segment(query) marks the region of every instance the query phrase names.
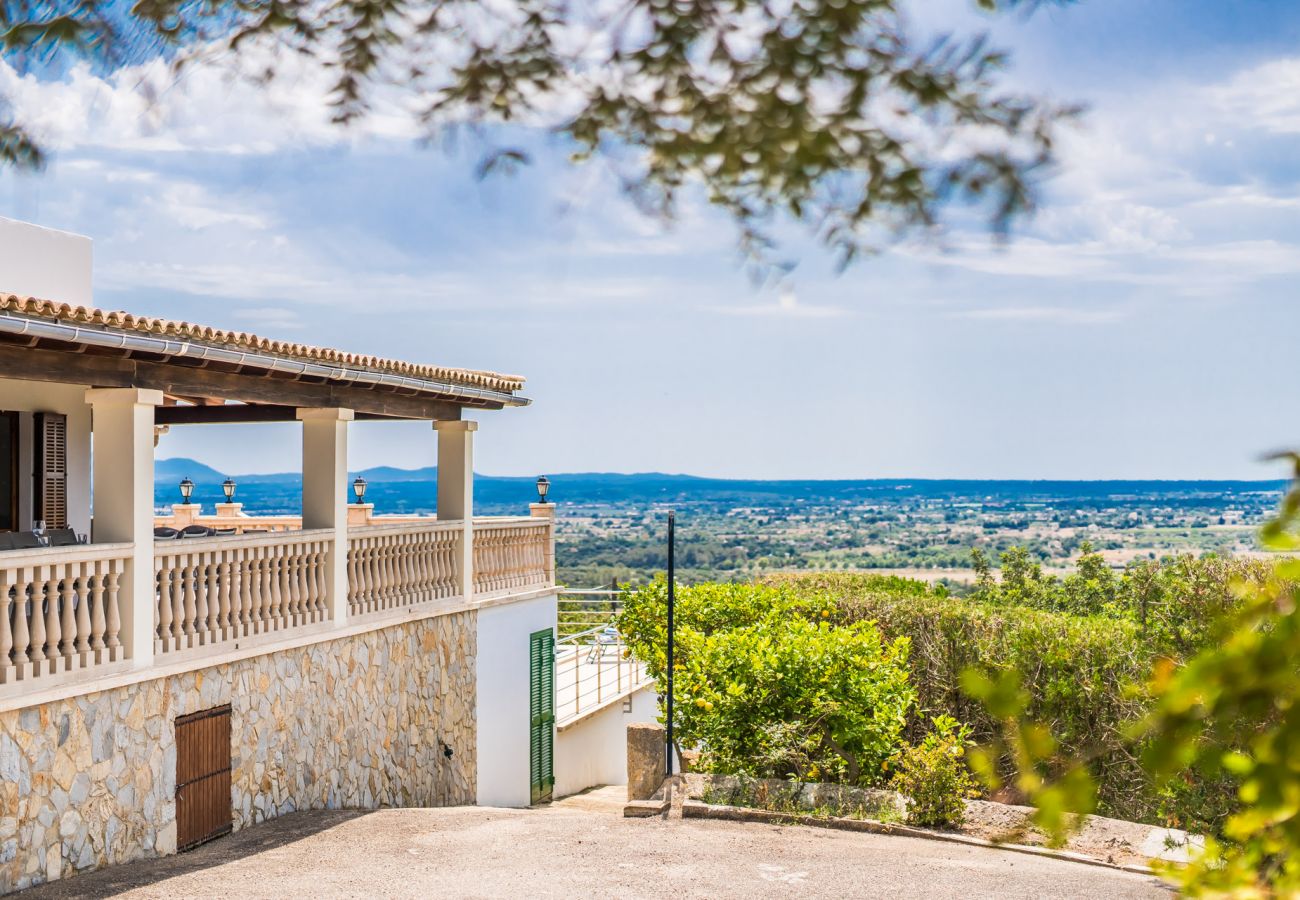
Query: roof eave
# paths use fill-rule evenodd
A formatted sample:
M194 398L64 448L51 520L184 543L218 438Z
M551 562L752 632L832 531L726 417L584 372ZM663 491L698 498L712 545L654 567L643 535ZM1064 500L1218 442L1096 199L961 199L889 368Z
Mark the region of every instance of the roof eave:
M312 362L260 352L150 335L103 326L88 327L0 310L0 333L39 338L112 349L150 353L166 357L219 362L300 376L321 378L334 383L410 390L433 395L457 402L499 404L506 407L522 407L530 405L531 399L509 392L408 375L401 375L337 363Z

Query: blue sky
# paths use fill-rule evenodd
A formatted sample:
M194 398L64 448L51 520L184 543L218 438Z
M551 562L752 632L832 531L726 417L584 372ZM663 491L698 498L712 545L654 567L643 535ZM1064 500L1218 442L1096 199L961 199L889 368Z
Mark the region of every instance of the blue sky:
M989 21L958 0L916 5L921 28L987 27L1014 55L1011 84L1090 106L1082 123L1062 136L1060 171L1048 185L1043 210L1002 250L976 229L955 228L942 248L906 244L837 276L830 259L795 236L785 250L799 261L785 287L756 289L740 268L729 223L695 203L670 230L637 214L600 170L565 167L559 147L514 178L475 181L476 146L419 147L403 118L385 115L346 135L329 128L317 99L320 76L306 69L260 92L214 71L196 71L150 106L135 89L149 69L103 81L81 70L56 83L22 79L0 66L0 91L36 122L55 150L50 168L35 177L0 173L0 214L87 234L95 239L97 303L372 353L526 374L533 408L482 415L476 468L490 474L651 470L743 477L1276 477L1260 453L1299 444L1288 339L1300 325L1300 3L1258 0L1095 0ZM175 429L159 446L159 455L190 455L235 473L297 468L298 438L291 426ZM354 425L353 466L430 464L434 441L428 425Z

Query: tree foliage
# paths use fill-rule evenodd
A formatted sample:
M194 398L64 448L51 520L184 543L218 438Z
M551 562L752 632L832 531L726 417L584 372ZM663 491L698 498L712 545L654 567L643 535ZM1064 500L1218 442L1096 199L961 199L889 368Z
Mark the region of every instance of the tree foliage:
M771 588L712 584L680 589L674 679L676 733L683 747L701 749L700 768L718 773L844 783L867 787L887 780L886 761L896 753L914 696L908 681L906 638L886 642L872 623L831 624L829 609ZM630 595L618 624L630 646L662 686L666 672L663 623L666 619L666 584L662 579Z
M981 36L925 36L909 26L897 0L595 0L587 4L560 0L205 0L138 0L128 9L109 0L0 0L0 49L19 71L42 71L79 57L109 69L163 52L182 66L198 59L247 59L256 76L274 76L278 64L267 46L315 60L329 71L333 120L342 125L362 120L378 105L407 111L431 136L454 124L543 126L563 138L576 161L599 157L611 164L632 196L645 208L669 217L683 189L694 186L737 221L745 248L760 253L780 220L800 221L845 262L896 234L936 228L945 205L956 199L977 205L998 232L1033 206L1036 176L1052 158L1054 125L1074 111L1001 88L998 75L1007 59ZM0 164L39 165L41 150L21 121L0 122ZM486 157L485 170L527 160L527 147L500 145ZM985 12L1033 4L1008 0L975 0Z
M1300 568L1300 486L1300 456L1291 455L1296 477L1277 517L1262 532L1269 548L1289 554L1272 566L1267 578L1239 578L1233 587L1238 598L1213 640L1205 643L1183 665L1169 657L1156 662L1147 687L1152 709L1128 730L1128 740L1143 748L1142 763L1158 783L1175 785L1229 775L1239 784L1232 811L1207 838L1206 850L1185 867L1165 866L1165 874L1189 895L1292 896L1300 892L1300 710L1300 612L1295 601ZM967 689L1005 722L1002 743L1021 749L1017 778L1023 780L1046 825L1060 832L1069 826L1068 812L1088 809L1096 786L1088 772L1090 749L1036 740L1048 730L1030 708L1013 674L991 675L972 670L967 676ZM1065 777L1044 777L1044 771L1067 772Z

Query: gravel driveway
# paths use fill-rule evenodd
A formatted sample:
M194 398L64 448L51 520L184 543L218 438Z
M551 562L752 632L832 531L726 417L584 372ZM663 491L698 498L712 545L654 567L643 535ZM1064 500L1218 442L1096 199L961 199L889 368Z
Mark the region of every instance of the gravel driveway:
M47 885L19 895L22 899L117 896L130 898L229 897L522 897L817 897L1090 898L1169 897L1169 893L1151 878L1077 864L925 840L798 827L692 820L625 820L616 813L621 787L569 800L538 811L466 808L296 813L219 840L180 856L123 866Z

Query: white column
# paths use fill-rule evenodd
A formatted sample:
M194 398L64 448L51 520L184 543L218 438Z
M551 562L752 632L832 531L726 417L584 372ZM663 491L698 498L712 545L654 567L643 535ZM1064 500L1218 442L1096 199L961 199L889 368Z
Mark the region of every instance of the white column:
M327 604L332 622L337 626L346 625L348 610L347 550L348 546L347 513L347 425L354 417L353 410L340 408L300 409L296 415L303 425L302 468L302 508L304 529L329 529L333 531L333 551L330 555Z
M473 434L477 429L477 421L435 421L434 426L438 436L437 481L437 517L440 521L461 520L464 524L458 568L461 596L467 600L473 597Z
M87 389L86 401L92 408L93 460L93 541L98 543L133 542L135 553L120 585L121 640L134 668L151 666L154 653L154 618L157 599L154 578L154 428L155 408L163 403L162 391L131 388Z

